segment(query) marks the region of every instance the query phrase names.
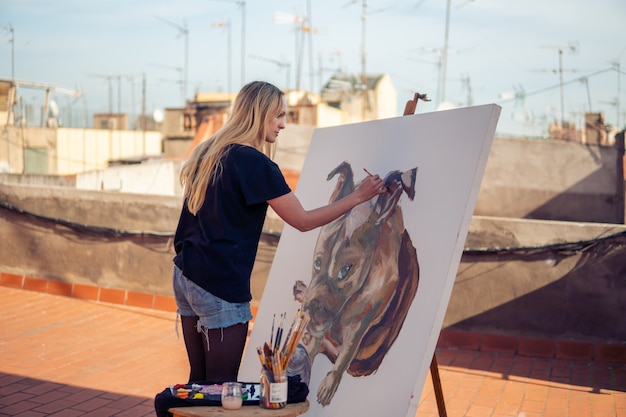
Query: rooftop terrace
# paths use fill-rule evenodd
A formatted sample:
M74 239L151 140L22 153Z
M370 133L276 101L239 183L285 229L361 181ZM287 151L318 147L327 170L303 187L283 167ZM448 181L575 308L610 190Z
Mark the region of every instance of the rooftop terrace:
M186 382L188 368L182 335L178 340L175 330L175 314L171 312L92 301L0 286L0 315L3 319L0 329L0 416L154 416L153 397L170 384ZM523 356L505 352L466 350L440 347L436 350L448 417L626 417L626 363ZM430 375L425 382L415 417L438 417L438 413Z

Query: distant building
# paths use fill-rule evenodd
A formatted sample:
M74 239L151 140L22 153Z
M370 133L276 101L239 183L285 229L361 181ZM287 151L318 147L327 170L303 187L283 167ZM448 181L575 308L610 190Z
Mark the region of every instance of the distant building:
M93 115L93 123L94 129L113 130L128 130L128 115L125 113L98 113Z
M15 87L13 83L9 81L0 80L0 120L5 121L9 127L13 125L13 102L15 98Z
M185 108L165 108L162 130L164 145L164 157L169 158L185 158L195 146L207 138L221 128L227 119L229 110L235 95L231 93L197 93L193 101L188 102Z
M289 125L299 125L317 127L325 127L393 117L397 117L397 94L389 76L385 74L368 76L364 90L360 76L339 73L332 76L319 95L305 90L290 90L285 92L288 105L288 114L287 121ZM185 158L195 146L216 132L225 122L236 94L226 93L197 93L193 101L188 102L186 108L171 108L165 110L162 132L164 140L165 158Z
M550 124L548 132L551 139L558 139L577 142L590 145L613 146L616 140L615 136L618 132L617 128L612 128L605 124L603 113L595 112L588 112L584 114L584 125L579 129L575 123L566 121L562 124L555 122Z
M42 83L16 80L0 79L0 121L4 126L41 127L56 128L61 126L60 113L59 104L52 98L52 94L76 97L80 96L78 91L64 88L55 85ZM18 94L18 89L39 90L43 93L41 105L35 105L24 100L22 96Z
M361 75L339 73L332 76L322 89L321 96L321 102L332 108L340 110L342 115L342 119L339 124L351 123L388 118L398 116L397 105L397 93L388 74L372 75L367 75L364 87Z

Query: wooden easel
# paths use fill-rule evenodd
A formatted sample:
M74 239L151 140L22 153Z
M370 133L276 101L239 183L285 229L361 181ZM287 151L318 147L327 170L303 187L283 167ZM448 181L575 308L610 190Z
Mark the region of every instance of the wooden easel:
M436 357L434 353L433 356L430 367L431 374L439 415L441 417L447 417L447 415L441 382ZM426 101L430 101L425 94L415 93L414 98L406 103L405 109L403 115L405 116L414 114L417 104L419 100Z

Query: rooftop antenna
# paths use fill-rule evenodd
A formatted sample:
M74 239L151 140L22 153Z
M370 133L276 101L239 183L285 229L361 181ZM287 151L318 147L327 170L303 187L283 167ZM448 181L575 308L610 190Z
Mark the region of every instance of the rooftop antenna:
M438 106L446 101L446 84L448 60L449 44L450 11L451 5L451 0L447 0L446 9L445 29L444 40L444 45L442 53L441 64L441 96L437 104ZM468 0L463 3L457 7L457 9L462 7L475 0Z
M338 50L334 50L329 54L330 58L331 65L334 65L336 60L336 66L332 67L326 67L323 62L322 52L318 52L318 80L320 87L320 92L324 87L323 80L323 76L324 72L329 72L337 74L341 73L342 70L341 65L341 54Z
M414 50L421 56L425 53L435 53L437 57L436 60L429 59L415 58L407 58L411 61L421 62L435 66L438 75L437 84L436 95L436 100L439 101L441 96L440 92L441 86L441 75L442 59L443 49L441 48L421 47Z
M305 17L282 12L274 12L272 19L274 23L281 24L296 24L295 35L295 81L296 85L294 89L299 90L301 87L301 83L302 65L304 49L305 37L308 36L309 40L308 48L309 48L310 83L309 87L312 92L314 88L313 77L312 50L311 36L315 29L311 27L309 16Z
M588 111L591 112L592 110L592 103L590 94L590 90L589 86L588 77L581 77L578 81L584 84L585 84L586 88L587 99L588 105Z
M15 78L14 71L14 45L15 43L14 30L11 24L5 26L5 30L10 34L11 38L9 39L9 43L11 43L11 78L14 82Z
M448 57L449 28L451 0L447 0L446 11L445 28L444 41L444 45L442 53L442 62L441 69L442 73L441 96L438 101L438 105L445 102L446 90L447 63Z
M163 68L172 70L177 71L180 75L180 79L176 81L175 81L180 87L180 94L181 102L185 103L185 96L183 88L184 84L184 72L183 68L177 66L177 67L159 64L153 63L151 63L147 65L149 65L155 67ZM161 81L169 81L171 82L173 80L169 80L161 79Z
M366 21L368 13L371 14L384 11L386 8L369 11L366 0L361 0L361 39L361 78L362 100L362 120L365 120L366 115L366 111L369 106L368 100L367 81L366 63L367 59L366 48ZM357 3L358 0L353 0L348 5Z
M90 77L106 79L108 86L108 113L113 115L113 92L112 81L117 78L118 82L118 103L120 99L119 96L119 92L121 88L119 85L122 76L116 75L109 75L93 74L89 74Z
M228 61L227 68L227 90L230 94L232 91L232 67L231 44L231 27L230 18L225 21L221 21L215 24L212 24L211 27L225 28L227 32L227 63Z
M313 53L312 32L311 34L312 23L311 0L307 0L307 15L309 23L309 27L310 29L308 33L309 53L309 64L310 90L313 91L315 87L314 86L314 74Z
M233 3L237 5L241 8L241 87L245 84L246 75L245 77L245 60L246 56L245 49L245 40L246 18L246 0L214 0L224 2Z
M250 58L254 58L255 59L273 63L282 68L286 68L287 69L286 74L286 82L285 86L286 90L289 90L290 84L289 86L290 76L290 70L291 64L287 62L283 62L276 60L263 57L254 55L250 55Z
M165 23L170 25L179 30L179 36L185 36L185 51L183 73L183 80L181 88L182 90L183 100L182 104L185 105L185 100L187 96L188 76L188 69L189 47L189 32L186 20L183 20L183 24L182 26L162 18L158 16L154 16Z
M570 54L574 54L578 52L578 42L574 41L573 42L569 42L568 46L545 46L545 48L555 49L558 51L559 65L558 69L560 90L560 124L563 129L564 123L564 95L563 88L564 84L563 79L563 73L564 71L562 62L562 58L564 51L569 50Z
M366 28L367 8L367 4L366 0L362 0L362 8L361 17L362 25L361 66L362 68L361 73L362 93L363 97L362 106L362 120L365 120L367 104L366 104L368 92L367 91L367 83L366 60Z
M471 82L469 74L468 74L461 76L461 81L462 85L467 91L467 106L472 106L473 104L473 96L472 91Z
M617 96L615 102L617 113L616 126L620 129L622 128L621 123L620 94L621 96L621 79L620 60L621 56L626 52L626 47L620 56L616 60L611 63L617 74Z
M273 12L272 17L273 24L294 24L295 26L295 89L299 91L301 84L301 70L302 56L301 52L302 48L299 41L301 35L304 40L304 30L307 25L307 18L283 12Z

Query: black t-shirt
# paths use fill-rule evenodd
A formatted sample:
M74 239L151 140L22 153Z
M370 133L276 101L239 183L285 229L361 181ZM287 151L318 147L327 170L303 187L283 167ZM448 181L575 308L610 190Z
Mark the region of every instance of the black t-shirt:
M204 203L195 217L184 202L174 240L176 255L173 260L186 277L212 294L229 302L246 302L251 300L250 285L250 278L268 205L268 200L287 194L291 191L278 166L265 155L253 147L235 144L229 147L222 159L222 173L216 184L209 184Z

